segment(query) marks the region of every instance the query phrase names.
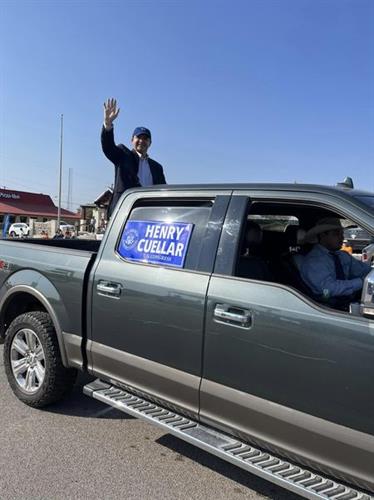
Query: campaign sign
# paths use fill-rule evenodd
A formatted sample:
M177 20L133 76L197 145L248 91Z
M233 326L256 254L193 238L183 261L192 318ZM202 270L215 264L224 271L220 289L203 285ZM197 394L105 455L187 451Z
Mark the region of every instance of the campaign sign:
M179 222L171 223L160 221L145 221L131 220L126 223L118 249L119 254L127 260L179 267L183 267L186 254L193 227L192 223L181 223Z

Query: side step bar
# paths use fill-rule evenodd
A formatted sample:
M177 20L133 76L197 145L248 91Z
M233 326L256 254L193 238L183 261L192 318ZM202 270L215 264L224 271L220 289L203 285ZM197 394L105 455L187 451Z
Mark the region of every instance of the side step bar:
M233 438L204 425L171 411L117 387L103 382L99 378L83 388L83 393L131 415L162 427L166 431L196 446L275 484L308 499L339 500L373 500L374 497L309 471Z

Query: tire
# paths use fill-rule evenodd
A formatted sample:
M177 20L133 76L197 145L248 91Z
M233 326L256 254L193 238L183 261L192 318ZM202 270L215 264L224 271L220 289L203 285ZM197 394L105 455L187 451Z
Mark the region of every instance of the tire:
M63 366L56 333L50 317L46 312L35 311L22 314L14 319L8 329L4 344L4 365L9 384L17 398L26 404L35 408L41 408L61 400L73 387L77 374L76 369L69 369Z
M10 231L10 235L13 239L15 237L15 233L13 230L11 233Z

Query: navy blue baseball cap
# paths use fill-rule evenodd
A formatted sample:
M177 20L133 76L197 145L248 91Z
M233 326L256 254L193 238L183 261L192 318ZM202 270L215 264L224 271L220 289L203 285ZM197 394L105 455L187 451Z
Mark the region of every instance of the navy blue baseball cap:
M133 138L134 136L145 135L151 139L151 134L150 130L144 127L138 127L134 130L133 134Z

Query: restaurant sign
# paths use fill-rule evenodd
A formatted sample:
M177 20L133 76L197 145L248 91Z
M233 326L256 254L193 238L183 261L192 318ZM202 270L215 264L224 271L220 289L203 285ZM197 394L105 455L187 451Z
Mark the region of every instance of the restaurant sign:
M15 193L8 192L4 192L0 191L0 199L9 199L16 200L20 199L20 195Z

